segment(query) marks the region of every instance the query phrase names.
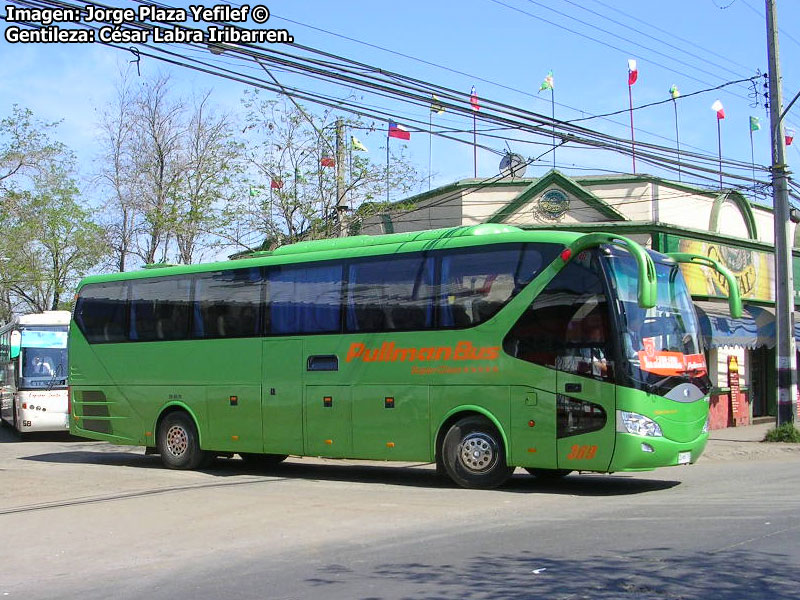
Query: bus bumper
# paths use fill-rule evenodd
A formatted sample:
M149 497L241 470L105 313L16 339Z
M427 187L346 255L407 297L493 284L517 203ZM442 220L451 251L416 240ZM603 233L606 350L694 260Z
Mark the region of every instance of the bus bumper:
M708 433L702 434L692 441L682 443L662 437L652 437L621 433L617 433L614 454L608 472L629 471L644 471L666 466L675 466L693 464L701 455L708 441Z
M20 433L69 431L69 426L68 415L62 413L34 411L22 411L17 423Z

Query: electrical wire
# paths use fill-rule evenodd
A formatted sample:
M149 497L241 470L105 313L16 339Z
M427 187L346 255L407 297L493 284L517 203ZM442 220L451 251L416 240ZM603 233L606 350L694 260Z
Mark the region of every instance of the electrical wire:
M267 51L245 45L234 48L236 52L255 59L262 60L328 81L344 81L349 85L356 85L375 93L396 99L398 95L406 102L430 108L429 91L432 87L440 93L449 95L445 106L469 116L471 107L467 107L468 97L459 92L403 76L307 47L300 48L323 57L322 59L303 59L285 52ZM566 123L483 98L484 104L499 114L489 115L485 112L480 116L481 120L495 123L500 122L524 131L550 138L554 132L541 126L557 126L566 130L555 132L562 141L597 148L610 149L627 155L629 141L582 128L575 128ZM193 59L170 51L171 59L160 58L169 62L267 89L274 92L279 91L262 80L233 72L202 61L190 66L184 61ZM347 107L341 100L308 91L280 86L282 89L309 101L372 118L387 118L391 115L370 113L360 110L352 103ZM639 143L639 155L643 161L664 168L675 168L677 161L667 158L675 153L674 149ZM687 156L702 161L717 163L718 157L683 151L679 154L684 160ZM698 176L719 171L683 163L679 166L685 171L699 171ZM723 163L734 168L752 169L752 164L726 159ZM35 4L71 6L64 2L18 2L27 5ZM379 73L380 77L356 76L365 72ZM138 27L153 29L154 25L134 23ZM424 122L419 121L418 131L426 131ZM572 131L587 135L588 139L578 138ZM747 179L733 174L727 174L730 178ZM163 48L152 48L152 50L167 53ZM642 149L652 149L656 154L649 154ZM337 68L335 74L329 66L333 64ZM336 63L331 61L344 60L344 65ZM392 87L399 80L403 85Z

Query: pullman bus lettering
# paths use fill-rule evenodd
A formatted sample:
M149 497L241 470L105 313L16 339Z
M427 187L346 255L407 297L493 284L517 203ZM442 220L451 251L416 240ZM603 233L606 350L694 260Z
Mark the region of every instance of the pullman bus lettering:
M352 343L346 357L346 362L350 362L359 358L364 362L403 362L453 360L496 360L499 355L500 346L477 347L468 341L460 341L453 347L446 346L410 348L396 347L395 342L384 342L380 348L368 348L365 344L358 342Z

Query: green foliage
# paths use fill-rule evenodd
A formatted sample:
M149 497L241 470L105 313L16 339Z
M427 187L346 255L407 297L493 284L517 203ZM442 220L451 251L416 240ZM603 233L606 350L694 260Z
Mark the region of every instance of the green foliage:
M763 441L768 442L781 442L800 443L800 432L793 423L784 423L784 424L768 431Z
M7 321L14 313L35 312L58 308L70 303L76 281L96 265L106 251L103 232L93 221L88 210L79 203L80 192L73 177L74 157L65 146L50 137L56 124L39 121L31 111L14 106L10 115L0 120L0 221L2 228L0 239L0 321Z
M385 131L376 131L376 124L357 118L338 117L330 111L314 112L286 96L266 97L255 91L246 94L243 102L246 112L247 157L253 177L250 190L258 190L256 198L250 197L232 208L239 223L241 246L252 247L267 239L271 245L337 236L341 229L339 219L344 215L349 235L358 234L363 219L383 207L388 207L387 192L394 201L420 185L421 178L407 157L405 145L390 144L390 167L387 174ZM347 140L353 131L360 136L372 153L355 151ZM335 167L324 167L321 162L323 158L335 158ZM271 188L270 182L281 182Z

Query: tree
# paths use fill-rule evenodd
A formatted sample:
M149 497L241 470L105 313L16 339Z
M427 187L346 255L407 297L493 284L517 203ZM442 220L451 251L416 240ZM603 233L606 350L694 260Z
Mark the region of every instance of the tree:
M59 305L67 291L104 251L95 241L103 236L92 223L86 210L77 204L78 191L71 175L75 158L64 145L50 137L57 124L43 122L35 118L31 111L14 105L10 115L0 120L0 220L3 224L3 234L0 238L0 319L7 321L17 312L44 310Z
M59 166L53 166L50 171L34 176L32 189L17 193L14 213L3 214L5 235L10 260L6 261L5 279L9 308L37 312L68 307L71 300L68 293L89 270L97 265L107 250L100 226L92 222L89 211L78 202L79 190L68 172Z
M134 162L131 154L134 148L133 142L134 126L132 96L129 82L123 74L117 89L117 97L115 102L105 113L101 121L102 134L101 141L105 152L97 181L111 196L105 203L105 210L102 216L113 267L120 272L126 271L128 258L134 247L136 236L137 215Z
M114 266L121 271L129 267L129 257L134 256L144 263L175 261L188 264L204 256L206 251L221 244L221 233L225 227L224 205L234 193L242 148L235 140L229 114L215 110L210 104L210 91L191 102L171 90L169 78L163 75L144 81L136 87L122 75L115 103L104 113L102 142L105 150L103 165L99 175L108 199L105 215L110 244L114 252Z
M180 262L188 264L206 250L221 245L221 239L207 235L213 231L224 231L228 225L225 213L220 209L233 199L235 186L234 179L240 172L242 145L234 139L230 117L226 114L216 114L209 106L210 93L206 93L194 106L186 133L185 164L185 184L180 187L177 200L177 217L175 225L175 234Z
M52 141L49 136L49 132L56 127L57 123L44 123L35 118L32 111L13 105L11 115L0 120L0 199L4 202L9 200L13 191L19 189L30 176L45 171L55 162L59 162L63 157L65 148L61 143Z
M135 171L134 185L142 221L136 254L146 263L161 262L166 262L168 258L173 227L177 212L176 202L183 168L183 136L185 108L182 101L170 98L169 78L163 76L144 85L135 99L133 117L134 118L131 154Z
M339 227L336 208L341 201L350 213L366 202L382 207L386 192L387 176L385 163L373 161L368 154L360 154L351 150L348 136L340 132L339 139L347 145L338 155L346 157L338 167L324 166L337 158L336 120L330 111L315 115L286 96L280 96L276 99L263 98L257 90L246 94L243 101L246 109L246 132L249 138L247 159L253 174L252 193L246 202L240 201L232 210L239 226L234 242L244 248L265 247L307 239L330 237L337 234ZM403 152L403 148L392 148L388 185L393 196L404 195L422 183L422 179ZM376 128L359 119L340 119L341 126L345 131L372 132ZM338 169L343 181L341 199L337 197L336 173ZM385 145L387 137L380 135Z

